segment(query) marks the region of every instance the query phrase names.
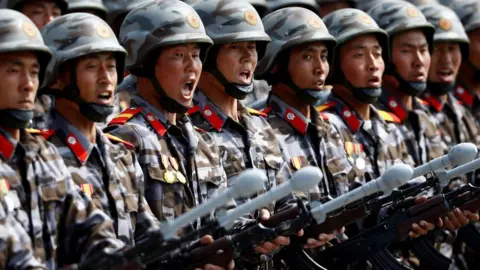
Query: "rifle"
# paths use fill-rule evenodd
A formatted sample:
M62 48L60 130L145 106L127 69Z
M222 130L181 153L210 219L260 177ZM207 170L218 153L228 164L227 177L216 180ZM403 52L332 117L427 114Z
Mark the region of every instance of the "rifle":
M370 229L369 229L339 245L327 249L320 254L325 261L327 265L336 269L340 266L344 266L355 261L360 261L369 260L375 265L384 265L385 261L377 254L388 252L387 248L392 244L404 241L407 237L413 223L417 223L422 220L431 222L440 217L444 217L456 207L462 210L478 211L480 208L480 188L470 185L466 185L448 193L435 196L424 203L417 205L406 206L411 202L407 202L399 206L394 206L389 209L389 215L381 223ZM448 179L452 179L463 175L480 167L480 160L476 160L448 171L444 176Z
M327 216L324 213L335 211L350 203L379 192L387 193L395 188L404 184L410 179L413 173L412 169L408 166L403 164L397 164L386 171L383 176L333 200L309 210L302 200L297 200L297 206L277 213L268 220L253 225L235 234L228 235L216 240L213 244L197 248L189 251L185 251L176 258L172 258L173 264L177 267L184 269L190 269L210 263L220 266L226 266L228 262L240 256L244 250L250 249L255 245L263 242L272 240L279 236L291 236L296 235L297 231L302 228L314 225L320 225L325 221Z
M218 195L175 219L174 221L162 223L159 228L149 233L144 237L136 242L135 246L127 246L110 254L106 254L102 253L97 256L93 256L80 264L67 266L65 269L77 269L81 270L94 269L113 269L133 263L144 267L152 262L156 262L158 258L169 252L178 248L184 244L196 239L200 236L195 232L189 234L182 238L176 236L178 230L195 221L200 217L210 212L214 209L224 205L232 198L244 198L249 197L264 189L264 184L266 181L265 173L261 170L255 169L251 169L244 172L239 176L231 187L222 191Z

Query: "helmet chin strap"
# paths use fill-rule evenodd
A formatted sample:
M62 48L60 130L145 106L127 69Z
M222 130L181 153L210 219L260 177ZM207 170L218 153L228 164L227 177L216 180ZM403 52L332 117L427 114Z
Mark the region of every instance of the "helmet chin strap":
M166 110L171 113L181 114L185 114L188 110L188 107L186 107L175 100L169 97L161 86L157 79L155 75L150 75L149 78L155 90L160 97L160 105Z
M216 66L215 68L213 68L208 70L220 83L224 88L226 93L230 96L231 96L238 100L244 100L247 96L249 94L253 92L253 77L250 84L245 85L232 83L227 80L224 76L218 69Z
M324 90L320 90L309 88L301 88L296 85L293 81L290 76L281 76L286 78L283 81L288 87L294 91L298 99L303 103L310 106L317 106L326 103L330 97L331 93L331 89Z
M350 90L355 98L360 101L367 104L372 104L376 102L378 100L382 93L382 89L380 88L370 87L356 87L352 84L351 84L349 80L344 77L345 84L346 88Z
M453 92L453 91L455 87L455 82L440 83L436 82L429 82L431 81L427 82L427 87L430 93L435 96L442 96L451 92Z
M0 112L0 116L1 122L4 127L15 129L19 129L26 128L30 122L33 118L34 114L33 110L8 109L7 109L1 109Z
M396 78L399 83L399 89L405 93L410 96L416 97L419 96L425 92L427 88L427 83L425 82L413 82L405 80L401 75L397 72L396 67L393 67L392 75Z

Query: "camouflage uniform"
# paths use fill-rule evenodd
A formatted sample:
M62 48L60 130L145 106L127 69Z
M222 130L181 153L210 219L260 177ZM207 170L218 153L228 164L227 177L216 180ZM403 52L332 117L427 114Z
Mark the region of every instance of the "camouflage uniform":
M342 139L345 143L345 149L360 182L369 181L378 177L389 167L398 162L402 162L410 165L414 164L412 157L408 153L408 149L400 133L394 124L399 121L393 114L376 109L373 105L370 105L370 120L361 119L357 113L340 98L334 95L331 102L324 106L324 112L330 121L338 130ZM358 36L368 34L376 34L379 42L383 49L383 58L388 62L388 42L386 33L380 29L370 16L360 10L352 9L342 9L327 15L324 19L330 33L337 39L338 45L335 53L338 57L339 48L345 43ZM334 84L333 89L334 93L341 88L346 88L346 85ZM342 72L338 68L332 71L334 76L340 76ZM346 91L359 91L356 89L350 89Z
M288 104L273 92L269 98L267 108L263 111L268 114L268 121L274 131L284 153L286 160L290 161L292 169L297 169L310 165L322 168L325 178L318 189L310 193L310 200L317 200L330 195L334 196L345 193L348 189L347 174L353 169L347 160L343 144L336 129L318 113L313 106L305 102L310 109L310 119ZM266 79L282 92L289 91L309 91L305 89L292 89L297 88L291 80L283 78L289 76L288 71L278 74L271 74L275 66L279 69L281 54L295 46L316 41L325 43L331 53L336 43L335 39L329 34L320 18L314 13L304 8L292 7L276 11L267 15L263 20L267 33L272 37L272 41L267 47L266 55L260 62L255 76L268 78L273 76L282 77L271 80ZM302 27L303 29L287 36L281 34ZM279 25L278 21L285 22Z
M430 119L430 115L427 108L423 105L423 101L419 100L413 93L405 89L398 79L400 75L394 70L392 75L387 75L383 76L383 88L382 95L379 100L379 107L388 111L398 118L396 125L400 131L401 139L408 146L408 151L413 158L417 166L425 163L448 152L448 150L442 142L436 124ZM398 33L410 30L423 30L428 41L431 41L433 37L433 26L422 16L418 16L420 13L410 4L398 1L389 1L391 2L376 6L369 10L369 15L388 33L390 40ZM407 109L401 100L395 97L396 92L404 94L408 96L412 99L412 110ZM391 69L396 69L393 65Z
M18 182L16 178L16 172L11 169L6 163L0 161L0 238L3 244L0 249L0 269L47 269L34 258L32 248L32 244L28 234L20 222L15 217L14 208L14 204L19 201L17 194L14 190L10 190L9 182ZM27 215L23 210L17 209L19 215L26 217Z
M132 98L130 107L111 121L107 131L132 143L135 147L139 162L146 179L146 187L145 196L155 216L161 221L172 220L216 193L211 188L221 190L224 177L219 161L219 157L211 154L210 148L215 146L199 137L188 120L184 117L175 126L168 122L165 115L143 98L137 95ZM195 42L204 47L211 44L211 39L206 36L202 23L195 11L187 4L177 1L154 1L143 5L129 13L121 30L121 42L128 47L127 68L133 75L147 76L138 69L148 60L152 51L166 44L171 45ZM138 36L139 32L156 36L156 40L150 41ZM171 21L177 21L178 25L166 32L156 31L170 26ZM149 20L149 24L138 24L138 19ZM201 226L198 222L193 226Z
M75 187L68 171L58 153L57 149L45 141L39 136L32 136L24 129L20 129L20 141L16 140L3 130L0 130L0 160L10 166L15 173L16 177L8 177L9 192L16 193L19 199L14 201L12 208L16 218L26 230L31 239L35 257L40 261L45 263L49 269L56 269L56 266L75 263L89 254L102 252L103 248L122 247L122 243L115 239L114 232L110 219L104 213L95 209L92 203L83 193L79 193ZM41 67L39 75L41 79L50 58L50 52L44 44L39 32L31 20L22 14L9 10L2 10L0 15L5 23L0 36L0 51L4 52L27 51L37 52L39 61ZM1 118L2 125L8 125L9 120Z

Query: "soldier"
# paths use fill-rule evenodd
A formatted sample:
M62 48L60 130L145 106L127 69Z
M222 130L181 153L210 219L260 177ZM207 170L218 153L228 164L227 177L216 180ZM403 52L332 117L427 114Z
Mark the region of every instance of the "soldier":
M118 42L108 24L96 16L84 13L76 13L63 16L48 24L42 31L45 42L53 53L53 59L47 68L47 75L43 84L48 87L56 98L56 103L49 122L48 140L58 148L76 185L92 198L95 206L109 215L114 221L116 236L127 244L133 245L136 239L143 237L147 231L155 226L157 222L150 210L143 195L144 183L143 174L135 156L123 144L113 145L101 130L96 126L96 122L103 122L113 111L114 91L118 81L122 80L126 51ZM115 142L124 143L127 147L132 145L119 139L110 137ZM80 31L76 29L91 29L88 31Z
M342 139L345 143L345 149L349 159L353 165L357 175L356 179L362 182L377 178L382 174L384 170L395 163L400 162L413 165L413 161L405 144L402 140L398 129L392 124L396 118L390 113L376 109L373 105L381 95L382 78L385 67L385 61L388 61L388 36L385 31L380 28L370 16L360 10L352 9L342 9L325 16L324 21L329 31L336 39L338 43L335 52L335 61L330 75L327 81L333 82L333 96L330 102L320 108L339 132ZM409 234L413 238L426 233L434 228L434 224L422 221L418 224L414 224ZM417 204L425 201L426 197L416 198Z
M31 19L40 30L48 23L54 19L66 13L68 6L67 0L8 0L8 8L16 10L21 12Z
M317 0L317 2L319 6L319 14L321 18L322 18L335 11L338 10L345 8L354 8L355 0L340 0L342 1L334 0Z
M90 13L99 17L105 20L107 15L107 9L104 5L102 1L103 0L69 0L68 5L68 13L79 12L81 12Z
M108 11L107 18L107 22L111 27L118 38L119 36L120 28L127 14L132 10L137 7L141 4L146 2L149 0L103 0L104 5L107 7Z
M39 78L43 78L47 64L51 56L49 49L44 44L39 31L30 19L18 12L4 9L0 11L0 16L3 21L0 37L0 76L3 82L2 89L3 93L0 106L0 160L12 168L14 177L8 177L8 190L19 197L9 205L15 214L15 218L21 223L31 239L35 257L50 269L55 269L59 266L75 263L94 254L98 255L112 248L123 247L123 243L117 240L110 219L101 211L94 208L92 201L75 187L69 172L55 147L43 139L40 131L33 131L31 135L25 128L32 117L33 113L35 95L39 85Z

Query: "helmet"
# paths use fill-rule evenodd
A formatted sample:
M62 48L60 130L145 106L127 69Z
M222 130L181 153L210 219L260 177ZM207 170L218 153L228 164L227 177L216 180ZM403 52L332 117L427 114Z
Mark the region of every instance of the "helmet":
M369 9L380 3L381 3L385 0L357 0L356 3L356 8L368 13ZM396 0L399 1L404 1L402 0Z
M268 8L268 4L266 0L248 0L248 1L257 11L262 18Z
M267 33L272 37L272 41L267 47L265 57L260 61L256 71L257 78L264 78L270 81L270 77L275 76L275 79L282 80L292 88L302 102L313 104L322 98L313 94L320 94L319 91L308 91L308 89L300 89L291 81L290 76L282 76L270 74L274 66L279 61L284 61L283 53L298 45L320 41L325 43L328 49L328 62L332 64L336 40L328 31L324 23L317 14L307 9L299 7L291 7L278 10L265 16L263 20ZM285 64L280 68L285 68Z
M155 90L161 98L160 102L163 108L170 112L183 114L189 109L168 96L162 88L151 67L152 61L157 60L152 57L161 47L172 45L190 43L197 43L201 49L201 59L205 60L208 48L213 44L211 38L207 36L204 26L200 18L194 9L186 3L176 0L157 0L144 3L130 12L125 19L120 30L120 41L127 49L129 53L126 62L126 67L133 75L145 77L149 78Z
M103 0L104 5L105 5L108 10L107 19L107 23L112 26L117 18L119 18L123 16L125 16L132 10L142 4L149 1L150 0Z
M107 14L107 9L103 4L102 0L69 0L68 7L68 11L69 13L78 12L82 12L86 10L93 10L97 12L102 19L105 19Z
M271 13L276 10L288 7L302 7L310 10L316 13L319 11L319 7L315 0L269 0L268 2L267 0L268 6L266 13L267 14Z
M218 45L235 42L252 41L257 41L258 60L262 58L265 52L266 45L270 42L270 38L265 31L259 15L252 5L246 1L242 0L205 0L193 6L199 15L205 26L207 35L212 39L215 45L208 55L204 68L213 74L225 88L226 93L238 99L244 99L246 95L253 91L253 82L248 85L243 85L233 84L227 81L216 66L216 58L218 50Z
M469 47L469 39L458 16L454 13L451 9L441 5L434 4L432 5L427 5L420 7L420 9L428 21L435 26L436 30L434 36L434 42L445 41L451 41L460 43L462 54L464 59L468 59Z
M447 3L450 8L453 9L460 19L467 33L476 29L480 28L480 1L476 0L451 0Z
M43 78L46 67L51 57L51 53L49 49L45 44L39 30L29 18L23 14L13 10L5 9L0 9L0 16L2 19L2 23L0 26L0 53L19 52L28 51L37 53L40 66L40 70L39 79ZM29 122L33 117L34 113L33 110L23 110L7 108L7 109L0 109L0 120L5 127L16 128L25 128Z
M42 33L46 43L53 52L53 58L47 68L47 72L43 86L45 91L50 93L57 97L71 100L75 102L79 105L81 113L91 120L97 122L103 122L113 111L113 106L100 105L93 103L88 103L80 97L80 91L77 85L76 72L72 71L70 84L62 91L50 89L48 87L65 63L83 56L96 53L107 52L113 52L115 57L119 84L123 78L124 65L126 53L125 49L120 45L113 32L106 22L94 15L85 13L72 13L60 17L47 24L42 30Z
M431 4L439 4L438 0L406 0L409 2L417 6L419 6Z
M145 75L144 72L148 72L144 67L151 54L161 47L169 45L182 44L191 42L198 43L202 49L201 58L205 59L207 48L212 45L212 40L206 34L204 26L198 15L192 7L183 2L175 0L158 0L146 2L130 12L125 19L120 31L120 42L128 51L128 56L126 60L126 68L133 74L138 76ZM147 23L138 23L140 22L149 22Z
M376 36L379 43L383 50L383 58L385 62L388 62L388 36L385 31L380 28L370 16L361 10L348 8L335 11L324 18L325 23L330 33L336 38L338 43L336 51L336 55L338 56L340 47L346 43L360 36L372 34ZM345 81L347 88L349 88L357 99L365 103L373 103L378 99L381 94L381 88L359 88L354 86L346 80L343 80L344 76L338 60L337 60L332 71L331 78L336 82Z
M8 0L8 5L7 3L8 8L16 10L21 11L22 5L26 2L30 1L32 2L36 0ZM66 14L68 8L68 4L67 0L54 0L54 1L58 6L61 10L62 14Z

